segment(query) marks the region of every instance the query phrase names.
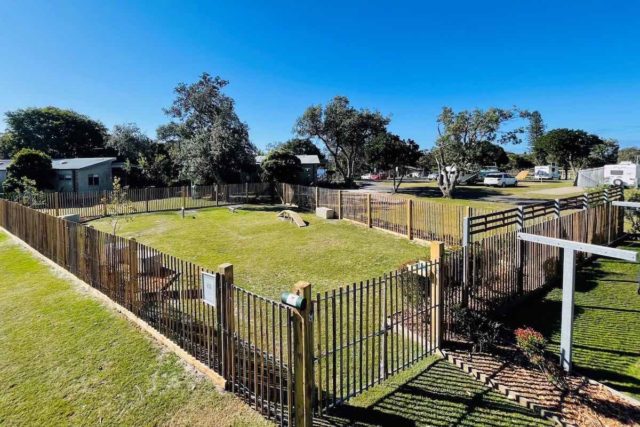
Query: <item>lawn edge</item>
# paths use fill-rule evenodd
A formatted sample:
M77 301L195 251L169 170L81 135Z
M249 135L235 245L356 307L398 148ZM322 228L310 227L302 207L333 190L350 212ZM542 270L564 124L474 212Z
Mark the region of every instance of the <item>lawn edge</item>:
M148 335L158 344L174 353L177 356L185 363L208 378L213 384L218 391L223 392L226 390L226 380L220 375L188 353L167 337L163 335L146 322L135 315L124 307L112 300L107 296L80 279L37 251L22 240L9 232L0 226L0 230L6 234L10 240L26 250L40 261L46 264L60 276L88 294L92 298L99 301L105 307L123 317Z

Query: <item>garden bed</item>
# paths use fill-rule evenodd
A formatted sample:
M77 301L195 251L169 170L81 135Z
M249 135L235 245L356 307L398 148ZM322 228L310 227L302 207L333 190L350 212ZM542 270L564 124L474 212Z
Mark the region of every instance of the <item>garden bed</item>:
M517 350L511 347L501 347L495 350L494 354L482 353L470 354L458 346L445 351L449 360L468 373L523 405L538 411L544 416L555 420L565 425L588 426L614 426L637 425L640 418L640 403L618 393L603 385L580 376L573 375L566 378L568 390L562 390L552 385L544 374L535 367L529 366L522 360Z

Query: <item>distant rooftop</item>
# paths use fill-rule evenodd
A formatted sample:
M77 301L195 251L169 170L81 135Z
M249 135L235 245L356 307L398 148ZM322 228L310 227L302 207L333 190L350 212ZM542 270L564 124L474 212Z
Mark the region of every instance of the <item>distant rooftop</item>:
M57 170L74 170L86 168L92 166L106 162L112 162L117 159L114 157L100 157L96 158L81 158L59 159L52 159L52 169ZM11 162L11 159L0 159L0 170L6 170Z
M318 164L318 165L321 163L318 156L316 155L298 155L296 156L300 161L302 165L309 165ZM261 164L267 156L256 156L256 162L257 164Z

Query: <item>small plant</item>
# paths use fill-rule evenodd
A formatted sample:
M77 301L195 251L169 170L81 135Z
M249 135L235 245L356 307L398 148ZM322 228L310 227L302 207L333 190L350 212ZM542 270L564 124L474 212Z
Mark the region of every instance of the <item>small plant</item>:
M33 208L39 208L45 205L45 193L37 189L35 180L30 179L24 176L17 182L19 183L15 188L14 192L10 196L11 199L25 206Z
M453 307L454 331L467 340L472 344L471 352L483 352L496 344L502 330L502 324L489 318L478 312L462 306Z
M640 211L636 209L625 209L624 213L626 221L631 224L631 229L634 234L640 234ZM634 190L627 199L627 201L632 202L640 202L640 191Z
M524 354L531 363L538 366L544 362L544 353L546 348L547 342L543 335L539 332L529 327L527 328L520 328L515 330L515 335L517 346Z
M133 219L128 215L135 213L136 210L128 196L127 189L121 185L120 178L116 176L113 180L113 188L110 197L105 196L102 200L102 204L106 205L106 210L111 219L112 233L115 236L121 223L130 221Z

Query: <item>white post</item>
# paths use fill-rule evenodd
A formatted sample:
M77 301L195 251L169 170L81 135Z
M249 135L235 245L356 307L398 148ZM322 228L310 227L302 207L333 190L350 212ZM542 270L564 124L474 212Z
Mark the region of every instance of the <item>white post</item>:
M563 286L561 324L560 363L566 372L570 373L572 366L572 343L573 327L574 305L575 277L575 250L564 248L563 275Z

